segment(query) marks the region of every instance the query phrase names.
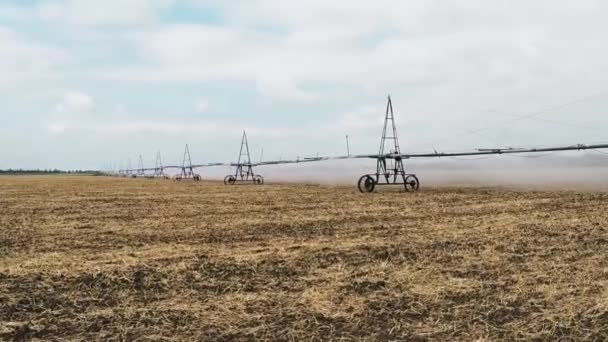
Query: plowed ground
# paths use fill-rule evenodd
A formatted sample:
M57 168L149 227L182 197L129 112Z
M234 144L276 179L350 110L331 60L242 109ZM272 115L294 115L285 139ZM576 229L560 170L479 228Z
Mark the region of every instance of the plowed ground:
M391 191L362 195L353 187L301 185L228 186L211 182L198 183L94 177L8 177L0 178L0 339L165 340L425 340L608 339L608 193L532 192L471 188L428 188L414 194Z

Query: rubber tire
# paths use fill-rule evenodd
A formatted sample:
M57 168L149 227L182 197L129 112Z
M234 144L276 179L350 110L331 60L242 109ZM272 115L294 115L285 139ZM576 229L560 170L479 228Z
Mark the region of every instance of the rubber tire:
M408 192L414 192L418 191L420 186L420 182L416 175L408 175L405 179L404 184L405 190Z
M229 175L224 178L224 184L227 185L234 185L236 181L236 180L235 176L231 175Z
M357 184L360 192L363 193L369 193L373 192L375 188L376 182L370 175L365 175L361 177L360 178Z
M264 183L264 178L262 176L258 175L255 175L253 179L253 183L256 185L263 185Z

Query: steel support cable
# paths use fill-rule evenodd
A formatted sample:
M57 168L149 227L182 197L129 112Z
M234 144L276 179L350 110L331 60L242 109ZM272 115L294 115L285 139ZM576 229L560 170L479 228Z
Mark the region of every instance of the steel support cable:
M535 155L521 155L509 154L505 154L505 156L513 158L529 158L533 159L538 158L542 158L547 157L551 155L551 153L545 153L547 154Z
M604 155L608 155L608 152L606 152L596 149L591 149L592 152L596 152Z
M563 126L571 128L583 129L590 130L600 130L603 128L595 126L597 127L582 125L565 122L548 119L542 118L529 118L530 120L541 121L549 123Z
M520 121L526 119L530 119L538 116L544 114L549 111L552 110L560 109L568 107L574 104L581 103L600 96L600 95L604 95L608 94L608 92L600 92L593 95L581 98L575 99L571 101L561 104L549 107L536 111L526 114L518 116L510 120L506 120L503 124ZM481 128L474 131L481 131L486 130L490 128L495 127L495 125L484 128Z
M488 156L472 158L453 157L448 157L448 158L456 160L465 161L470 161L481 160L495 157L497 155L486 155Z
M603 92L599 92L592 95L576 99L560 104L544 108L527 114L519 115L510 115L515 117L509 120L506 120L501 123L480 128L472 130L468 130L465 132L438 140L427 140L434 144L438 142L443 142L453 140L453 139L472 135L477 134L477 136L479 132L485 131L492 128L498 128L503 127L507 124L533 118L541 115L551 110L555 110L559 109L566 108L572 105L585 102L598 97L608 94L608 92L604 91Z

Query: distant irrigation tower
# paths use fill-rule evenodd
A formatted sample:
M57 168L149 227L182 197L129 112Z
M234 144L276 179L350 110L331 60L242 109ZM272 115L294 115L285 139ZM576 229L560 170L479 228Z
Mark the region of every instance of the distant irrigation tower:
M157 154L155 164L154 173L153 177L156 178L169 179L168 175L165 173L162 161L162 159L160 151L158 151Z
M240 149L239 155L237 163L232 165L236 167L234 174L227 175L224 179L224 184L229 185L233 185L237 183L252 183L258 185L262 185L264 182L263 176L254 174L253 165L251 161L249 146L245 130L243 133Z
M146 175L144 165L143 158L141 154L139 156L139 162L137 171L136 176L137 177L141 178L145 178Z
M175 176L175 180L179 181L182 180L187 180L189 179L195 181L200 181L202 177L194 172L194 167L192 162L191 155L189 150L189 146L186 144L184 152L182 165L181 168L181 173Z

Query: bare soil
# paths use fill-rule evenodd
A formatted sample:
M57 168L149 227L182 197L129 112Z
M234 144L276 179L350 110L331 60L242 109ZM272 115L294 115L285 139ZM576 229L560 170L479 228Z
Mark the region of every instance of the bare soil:
M519 191L485 188L427 188L416 194L392 191L361 195L353 186L275 185L230 187L213 181L200 183L96 177L39 176L33 177L0 177L0 340L271 340L276 341L315 340L608 340L608 193L599 192Z

